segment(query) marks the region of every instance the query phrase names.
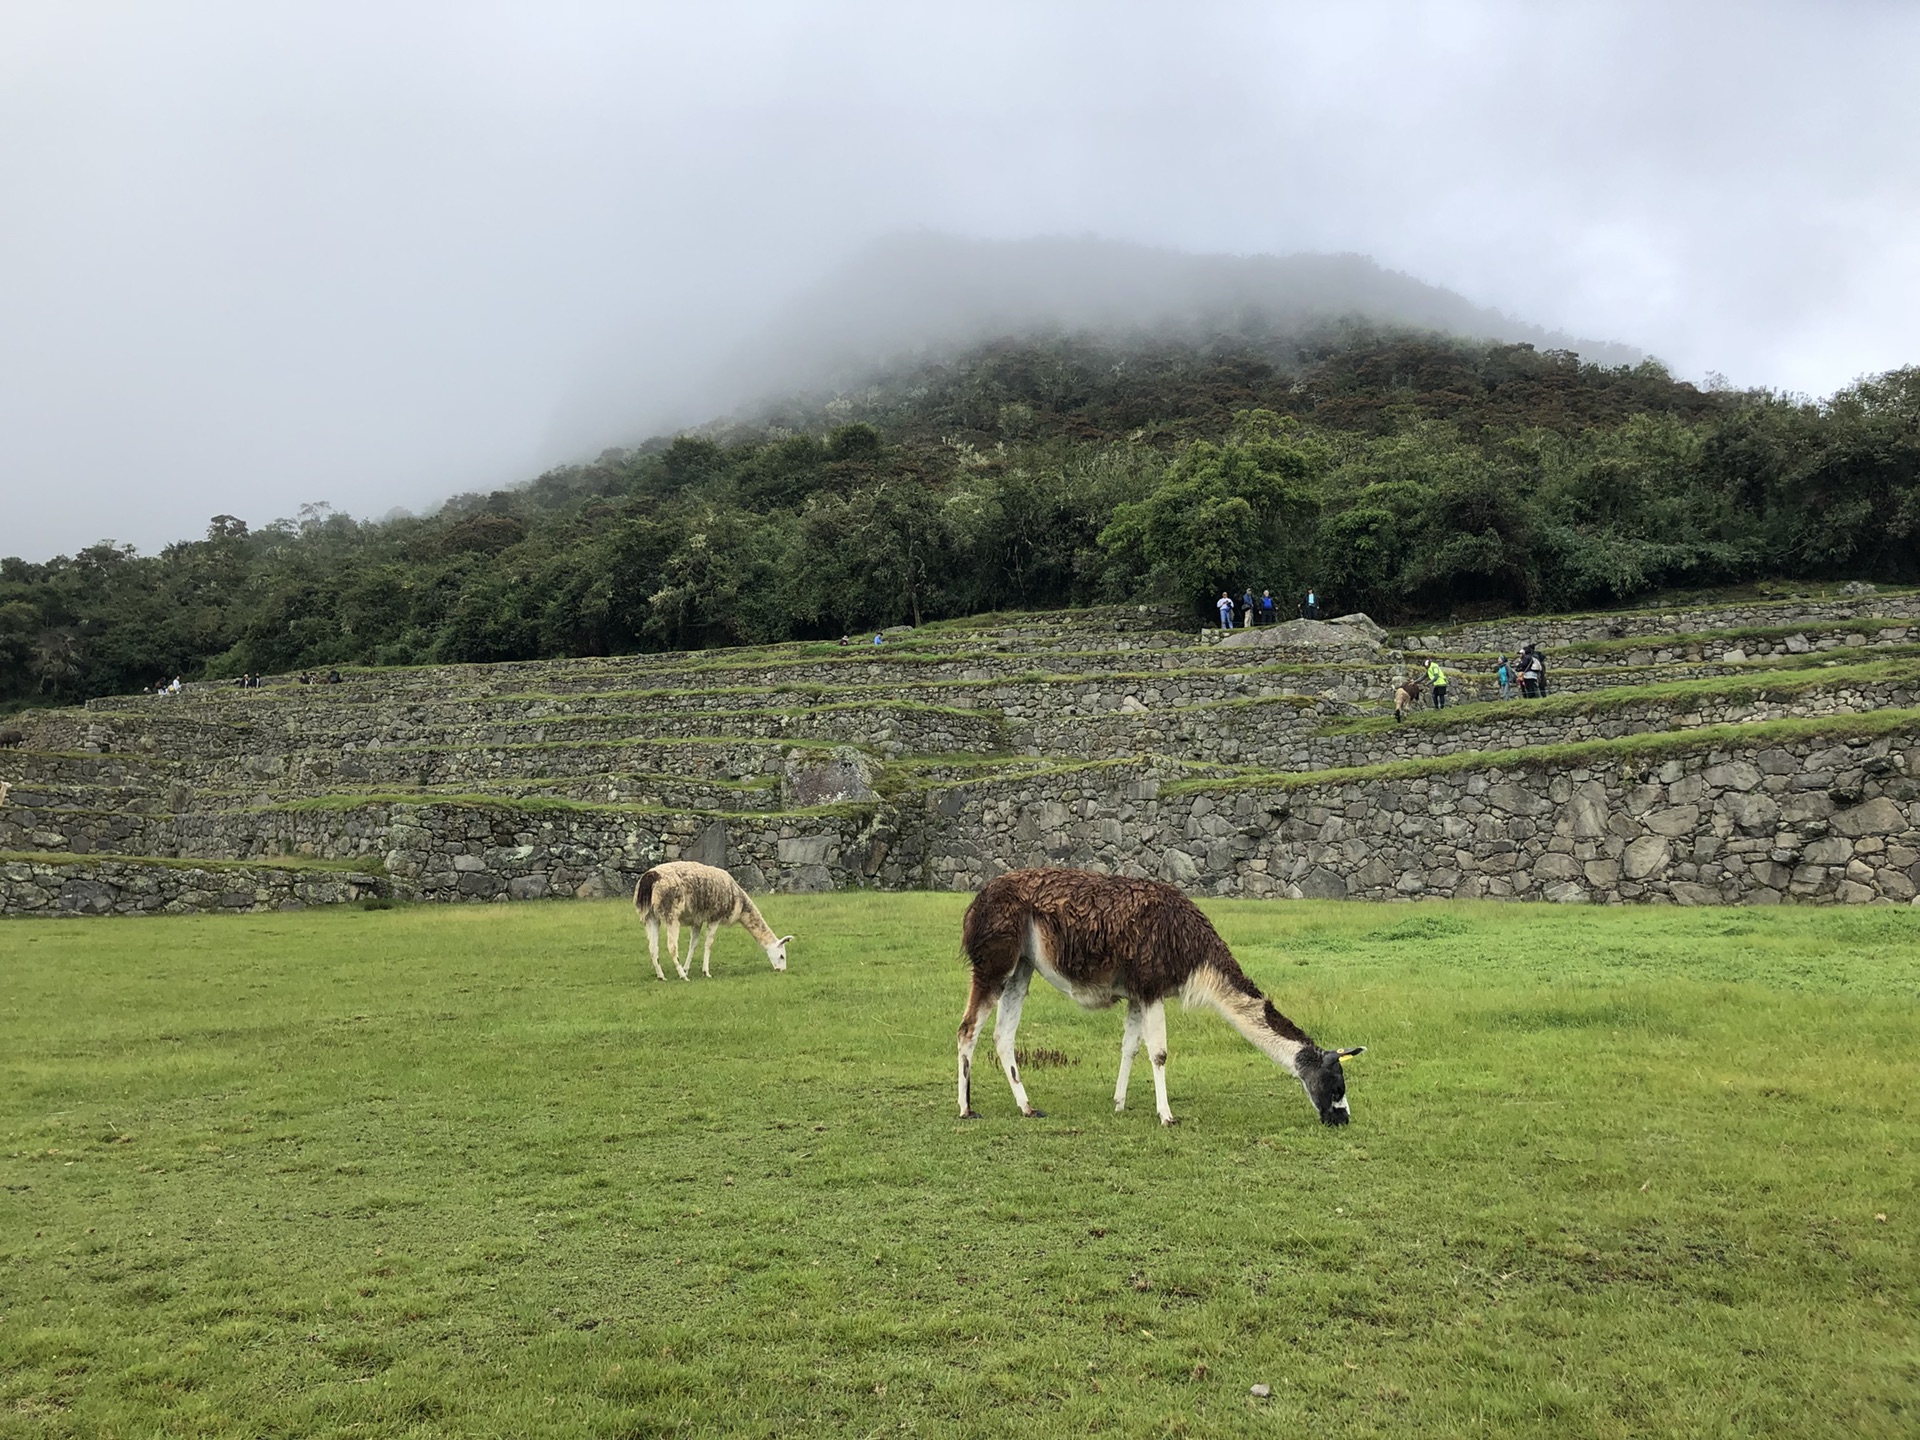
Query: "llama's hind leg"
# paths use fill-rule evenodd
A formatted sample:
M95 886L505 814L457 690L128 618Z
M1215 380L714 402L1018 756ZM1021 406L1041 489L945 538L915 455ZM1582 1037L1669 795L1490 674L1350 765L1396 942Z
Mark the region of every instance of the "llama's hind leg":
M961 1120L981 1118L970 1104L972 1062L982 1022L995 997L994 992L987 988L976 973L972 979L969 996L958 1032L958 1101Z
M995 1033L996 1050L1002 1067L1008 1079L1015 1101L1022 1114L1030 1118L1040 1118L1044 1113L1032 1108L1017 1069L1015 1040L1018 1024L1033 972L1030 964L1022 962L1005 985L998 1002Z
M1127 1007L1118 1075L1114 1097L1114 1106L1116 1113L1124 1110L1129 1086L1131 1066L1142 1039L1144 1020L1144 1009L1138 1001L1130 1000Z
M690 968L695 936L693 930L689 928L686 963L682 963L679 951L680 921L677 915L669 916L666 923L669 953L679 978L684 982L690 979Z
M703 975L707 978L711 978L711 953L718 922L708 921L704 928ZM691 960L691 938L690 936L688 959L690 968Z
M660 924L658 918L650 914L646 918L645 923L648 936L650 956L657 978L664 981L666 977L659 960L659 938Z
M1147 1046L1154 1079L1157 1111L1162 1125L1176 1124L1168 1103L1166 1074L1167 1057L1167 1044L1164 1001L1155 1001L1145 1008L1142 1038Z

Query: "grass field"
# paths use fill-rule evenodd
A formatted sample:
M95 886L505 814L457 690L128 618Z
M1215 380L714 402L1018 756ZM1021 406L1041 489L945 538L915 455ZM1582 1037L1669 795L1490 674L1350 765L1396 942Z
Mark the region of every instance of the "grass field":
M976 1085L984 1121L955 1121L952 1034L966 987L956 941L964 896L774 897L768 919L800 937L782 976L735 930L717 944L714 981L653 981L641 931L620 903L0 924L0 1435L1163 1435L1911 1436L1920 1431L1920 1006L1920 913L1221 903L1208 907L1250 972L1322 1042L1370 1046L1349 1069L1355 1124L1323 1130L1298 1087L1210 1015L1171 1017L1174 1130L1155 1123L1144 1063L1125 1116L1109 1108L1121 1023L1036 986L1021 1043L1067 1061L1026 1075L1047 1120L1022 1121L990 1067Z

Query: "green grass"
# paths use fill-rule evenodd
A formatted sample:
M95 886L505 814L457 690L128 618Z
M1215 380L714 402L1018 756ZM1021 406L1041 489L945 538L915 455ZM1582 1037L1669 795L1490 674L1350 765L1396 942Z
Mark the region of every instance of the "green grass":
M624 905L581 903L6 924L0 951L0 1434L27 1436L632 1436L666 1434L1194 1435L1911 1436L1920 1413L1920 1172L1911 1162L1920 1091L1920 916L1898 911L1565 910L1521 905L1210 904L1247 968L1319 1039L1373 1047L1350 1068L1355 1125L1323 1130L1294 1084L1210 1016L1172 1016L1174 1131L1155 1124L1144 1064L1125 1116L1108 1108L1120 1025L1038 986L1020 1040L1068 1062L1027 1074L1048 1119L1022 1122L989 1064L975 1124L952 1118L952 1033L965 982L955 951L962 896L772 897L768 919L798 934L790 972L776 976L736 931L721 938L712 981L657 983Z

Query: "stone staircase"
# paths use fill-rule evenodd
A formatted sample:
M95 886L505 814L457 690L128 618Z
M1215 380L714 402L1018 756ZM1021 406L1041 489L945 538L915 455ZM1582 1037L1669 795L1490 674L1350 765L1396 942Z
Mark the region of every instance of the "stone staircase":
M28 743L0 753L0 912L38 915L258 909L378 899L496 901L621 894L647 866L675 857L726 865L751 889L972 888L1006 867L1058 863L1165 877L1196 893L1266 896L1485 896L1616 903L1913 903L1920 872L1920 591L1522 619L1330 646L1222 645L1152 606L975 617L850 646L810 643L700 653L346 672L340 685L190 686L182 696L121 696L17 717ZM1450 669L1452 705L1395 724L1387 699L1418 654ZM1530 639L1548 652L1548 698L1499 700L1492 666Z

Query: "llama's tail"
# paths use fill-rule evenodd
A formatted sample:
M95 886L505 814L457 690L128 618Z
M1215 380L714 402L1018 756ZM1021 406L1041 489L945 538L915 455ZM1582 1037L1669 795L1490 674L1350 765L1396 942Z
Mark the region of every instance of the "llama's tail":
M634 907L640 915L645 916L652 909L652 895L659 877L657 869L650 869L639 877L634 894Z

